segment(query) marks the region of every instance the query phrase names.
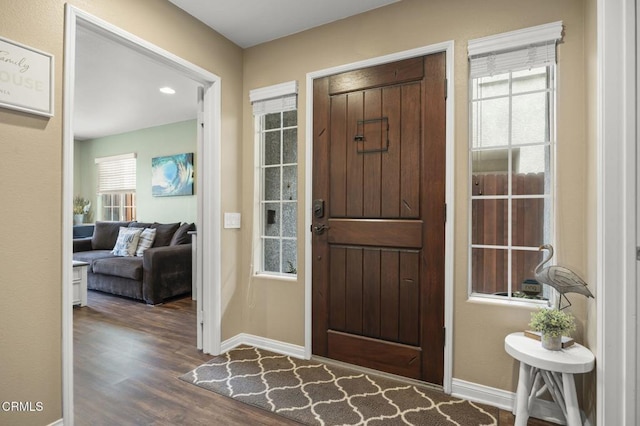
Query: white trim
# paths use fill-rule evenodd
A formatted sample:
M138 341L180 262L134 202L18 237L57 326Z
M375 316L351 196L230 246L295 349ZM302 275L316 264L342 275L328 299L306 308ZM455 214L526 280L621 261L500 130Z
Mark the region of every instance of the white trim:
M224 341L221 346L221 353L226 352L238 346L243 344L289 356L301 359L305 359L305 348L301 346L249 334L245 333L241 333L233 337Z
M473 244L473 216L468 214L467 263L467 289L469 301L487 301L491 299L501 300L505 305L518 306L549 304L557 302L554 290L547 300L525 299L512 296L514 288L512 269L512 257L514 252L531 251L539 251L537 247L518 246L513 244L513 214L511 201L517 199L537 199L544 200L545 208L545 222L547 213L549 221L545 230L544 234L549 236L547 243L555 245L555 233L557 217L556 209L557 181L557 165L556 161L557 145L557 117L558 69L554 59L553 64L549 64L550 68L544 73L550 82L544 89L533 91L528 93L546 93L550 102L550 107L546 115L549 125L549 140L521 145L514 143L510 131L506 145L482 146L473 146L473 136L471 131L474 127L473 123L472 104L476 102L480 103L488 99L480 96L473 97L473 81L479 77L470 75L468 89L469 98L468 121L470 131L468 137L468 168L469 178L467 184L468 189L467 208L471 213L474 200L506 200L508 205L507 222L509 237L505 245L501 244L490 245L482 244ZM508 177L508 193L504 195L489 195L473 196L471 177L473 176L473 158L475 153L505 150L509 163L509 169L513 171L512 153L515 149L523 147L543 148L548 151L549 158L545 168L545 188L549 180L549 192L537 195L514 195L512 189L513 177ZM507 296L474 291L473 272L473 258L472 254L474 249L493 249L506 252L508 256L507 267ZM510 107L514 99L520 94L511 91L511 85L512 75L504 80L508 81L509 87L508 93L492 98L508 99ZM508 116L505 120L511 130L514 111L510 111Z
M454 80L453 76L454 64L454 41L445 42L338 66L308 73L306 77L306 162L305 185L306 196L305 203L305 225L303 229L310 229L312 222L312 216L313 138L313 80L334 74L435 53L445 52L446 56L447 97L446 104L446 192L447 215L445 229L445 293L444 320L446 329L445 333L443 390L446 394L451 392L453 352L453 323L454 231L455 194L454 189L454 156L455 152L454 127ZM312 333L312 261L311 232L305 232L304 242L305 248L305 337L304 358L311 359Z
M221 199L222 187L221 161L222 157L221 139L221 117L222 113L221 102L221 79L208 72L201 77L214 76L214 83L204 92L204 114L203 145L201 155L204 166L201 170L203 184L199 191L198 204L202 204L201 217L197 251L203 260L201 270L202 274L203 320L203 352L216 355L220 353L221 337L222 309L221 300L222 273L221 248L222 213Z
M296 253L300 243L299 236L289 237L283 236L284 228L280 228L280 234L276 236L267 236L265 230L264 205L269 204L278 204L280 213L279 222L283 224L284 214L284 208L286 204L295 204L297 213L299 206L299 199L287 200L283 199L284 191L284 168L296 166L296 175L299 168L298 147L296 143L296 163L284 163L284 134L286 130L295 129L298 133L299 125L298 121L294 126L285 126L283 120L277 128L265 129L264 111L257 113L255 109L256 103L254 103L254 114L253 118L254 134L254 155L253 159L254 165L253 207L255 212L254 217L254 225L252 233L251 262L250 269L252 276L259 278L264 277L270 279L290 281L297 281L297 274L287 273L283 271L275 272L265 270L264 257L266 239L279 241L280 247L279 268L283 270L283 241L295 241ZM265 160L265 152L264 135L275 131L280 132L280 160L276 163L267 165L263 164ZM280 169L280 198L271 200L263 199L265 187L265 170L275 168ZM272 105L274 108L266 113L277 113L281 114L291 111L297 111L297 95L294 95L296 102L288 107L283 105ZM296 215L296 230L298 220ZM265 89L278 86L270 86Z
M451 395L460 398L497 407L503 410L511 411L516 400L515 393L459 379L454 378L452 381L452 388Z
M471 40L468 41L468 56L476 56L486 54L493 52L510 50L533 44L539 44L551 41L556 41L562 38L563 21L557 21L551 23L499 34Z
M290 95L297 95L298 91L298 82L296 80L256 89L250 90L249 94L250 102L252 103L280 97L284 97Z
M457 379L452 379L452 396L475 402L492 406L512 412L516 401L516 394L512 392L507 391ZM531 407L531 416L540 419L559 424L567 424L559 407L551 401L537 399L536 404ZM583 419L585 417L583 412L581 412ZM584 425L589 425L589 422L585 422Z
M66 425L73 425L73 332L72 287L64 284L71 281L72 267L72 229L73 167L73 122L76 43L75 43L76 28L80 26L123 44L145 56L152 57L183 75L201 83L205 88L204 111L204 141L201 153L206 167L202 167L200 173L207 184L199 187L198 200L202 207L199 226L198 251L208 256L209 262L203 262L203 307L205 311L203 352L217 354L220 347L221 301L221 244L220 240L221 218L221 80L218 76L111 24L66 3L65 16L65 32L64 47L65 51L64 74L63 148L62 235L62 408L63 420Z
M597 425L625 425L638 424L637 391L635 385L638 374L636 364L638 357L636 335L637 320L636 265L635 254L636 222L636 126L636 9L634 0L597 0L597 238L597 292L596 296L597 334L597 396L596 407Z
M63 419L59 419L49 424L48 426L63 426L64 424Z
M63 136L62 173L63 184L62 191L62 276L62 343L61 347L62 369L62 414L64 422L68 425L74 425L73 365L73 309L72 304L73 296L71 286L65 284L71 283L72 271L72 255L73 249L72 234L72 223L73 177L74 152L73 129L73 105L75 80L76 22L76 11L71 5L65 4L65 35L64 44L65 48L64 63Z
M298 81L294 80L287 82L251 90L249 94L249 98L252 105L254 116L286 111L297 110Z

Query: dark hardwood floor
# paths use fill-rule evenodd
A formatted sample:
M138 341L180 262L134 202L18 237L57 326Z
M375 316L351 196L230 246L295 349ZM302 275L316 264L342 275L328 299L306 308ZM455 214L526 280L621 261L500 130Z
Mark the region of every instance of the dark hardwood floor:
M295 425L299 424L260 409L241 403L179 380L178 377L212 358L196 349L195 302L189 297L154 306L89 290L88 306L74 308L74 373L75 425L87 425Z
M297 425L298 423L181 381L178 377L212 358L196 349L195 302L189 297L154 306L89 290L88 305L84 307L74 307L74 373L75 425ZM513 415L505 411L500 411L499 426L513 426ZM550 423L530 419L529 426L542 426Z

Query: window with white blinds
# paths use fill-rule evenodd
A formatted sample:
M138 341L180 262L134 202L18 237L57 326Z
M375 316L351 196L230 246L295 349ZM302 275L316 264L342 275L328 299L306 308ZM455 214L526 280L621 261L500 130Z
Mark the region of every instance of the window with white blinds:
M469 59L469 205L469 293L473 296L544 303L551 295L549 290L535 280L535 267L541 260L540 245L554 242L554 209L556 125L556 43L562 36L562 21L469 41L468 49Z
M98 182L97 186L98 206L99 204L97 220L114 221L131 221L136 219L136 176L137 172L136 161L137 161L135 152L121 155L97 158L95 160L98 170Z
M98 194L114 193L131 192L135 192L136 188L136 153L131 153L115 156L96 158L95 162L98 168L98 185L97 190Z

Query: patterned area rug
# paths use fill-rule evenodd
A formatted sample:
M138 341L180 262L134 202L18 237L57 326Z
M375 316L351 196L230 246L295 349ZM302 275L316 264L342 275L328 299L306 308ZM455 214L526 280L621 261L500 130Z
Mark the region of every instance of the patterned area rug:
M451 397L441 392L426 387L410 385L399 381L315 361L302 360L247 346L240 346L215 358L179 378L212 391L270 411L308 425L458 425L463 426L498 425L498 409Z

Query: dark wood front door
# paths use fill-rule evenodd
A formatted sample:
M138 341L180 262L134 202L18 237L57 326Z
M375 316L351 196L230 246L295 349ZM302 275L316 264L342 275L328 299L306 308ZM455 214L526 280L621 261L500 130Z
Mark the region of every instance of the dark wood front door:
M314 80L313 163L313 289L312 293L313 325L312 353L318 355L438 384L443 382L444 337L445 142L445 53L380 65Z

